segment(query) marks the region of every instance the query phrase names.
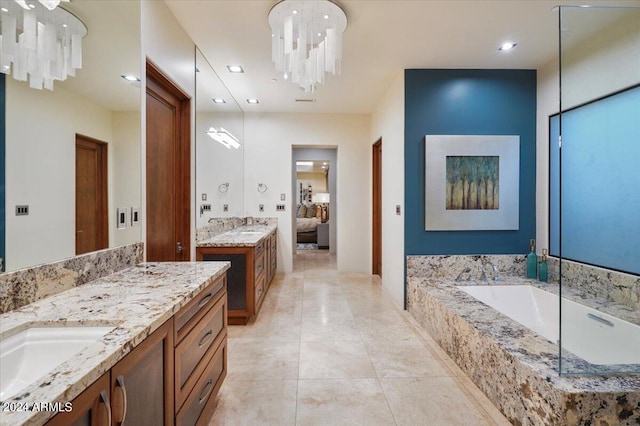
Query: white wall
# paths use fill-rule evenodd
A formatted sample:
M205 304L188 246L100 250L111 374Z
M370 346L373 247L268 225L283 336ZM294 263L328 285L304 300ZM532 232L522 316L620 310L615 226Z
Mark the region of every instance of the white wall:
M400 71L376 107L372 115L369 143L372 144L381 138L382 143L382 285L399 307L404 308L404 134L404 71ZM396 205L400 205L402 214L396 216ZM371 160L371 148L369 147L369 157Z
M111 171L110 188L111 200L109 207L110 247L120 246L140 240L141 225L132 226L130 217L132 208L141 208L141 149L140 145L141 135L140 111L128 111L126 112L112 112L113 141L110 145L111 151ZM127 208L128 216L126 229L117 229L116 218L116 208Z
M76 132L108 143L112 141L112 123L110 111L80 96L65 90L58 85L53 91L30 89L28 85L7 77L6 84L6 261L7 271L75 256L75 148ZM29 205L29 216L15 216L15 205ZM108 149L109 176L113 176L113 149L110 145Z
M278 261L280 270L286 273L292 273L293 233L290 209L294 207L296 198L292 191L292 146L325 147L337 147L337 182L338 212L332 211L332 218L337 219L337 267L340 272L370 272L371 254L371 215L370 162L366 160L370 157L369 133L370 119L369 115L351 114L269 114L247 113L245 117L245 213L249 216L278 217ZM287 211L276 212L275 207L280 201L280 193L286 194ZM259 182L265 183L269 189L263 195L256 190ZM264 214L258 211L259 204L265 204Z
M640 14L636 13L628 19L607 28L571 51L563 51L563 109L571 107L633 85L640 83ZM538 251L549 246L548 235L548 216L549 136L548 117L559 112L559 64L557 58L538 70L537 115L537 138L536 233ZM594 10L588 13L609 13L606 11Z
M190 130L194 130L195 116L195 104L193 100L195 93L195 45L176 20L163 1L143 1L141 7L141 32L142 64L148 59L158 67L171 80L192 98ZM195 139L192 133L191 138L191 222L190 226L191 258L195 259L195 182ZM142 90L142 170L146 170L146 94ZM145 219L146 199L146 174L142 173L142 193L143 217L141 226L142 230L142 239L146 242L146 223ZM142 77L142 87L146 87L146 78Z

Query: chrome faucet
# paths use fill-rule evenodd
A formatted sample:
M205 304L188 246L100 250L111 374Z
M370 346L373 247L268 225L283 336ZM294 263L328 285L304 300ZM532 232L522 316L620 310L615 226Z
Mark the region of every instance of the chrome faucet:
M464 274L468 274L466 281L470 281L471 279L471 268L468 267L464 269L459 274L455 280L456 282L460 282L463 281L462 277Z
M498 270L497 266L492 263L489 260L482 265L481 270L481 275L480 280L483 282L487 282L489 281L485 272L487 266L491 267L493 274L492 279L495 283L495 281L499 281Z

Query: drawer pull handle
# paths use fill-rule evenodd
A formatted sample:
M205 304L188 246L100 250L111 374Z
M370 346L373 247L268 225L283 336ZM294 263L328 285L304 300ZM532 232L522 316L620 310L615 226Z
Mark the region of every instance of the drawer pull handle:
M119 393L121 401L120 403L122 408L121 407L120 417L114 422L119 425L123 424L126 418L127 410L127 397L126 388L123 376L119 375L116 379L116 385L115 390L120 392Z
M212 330L209 330L202 338L200 341L198 346L201 347L205 345L210 339L212 335Z
M202 391L201 392L199 400L199 404L200 404L207 399L213 388L213 379L209 379L206 383Z
M111 407L106 391L105 392L104 390L100 392L101 403L104 407L106 412L106 426L111 426L112 422L112 418Z
M202 298L198 304L198 308L201 308L212 298L212 294L213 293L209 292Z

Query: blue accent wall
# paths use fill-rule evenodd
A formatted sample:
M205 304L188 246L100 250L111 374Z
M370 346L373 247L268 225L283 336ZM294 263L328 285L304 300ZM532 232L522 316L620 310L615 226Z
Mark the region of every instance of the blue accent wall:
M5 74L0 74L0 258L6 259L5 254L5 132L5 125L6 121L5 110Z
M530 238L535 238L536 229L535 180L536 156L536 70L419 69L405 71L405 255L466 254L508 254L528 252ZM519 231L424 231L425 205L425 165L424 138L426 134L441 135L520 135L520 146Z

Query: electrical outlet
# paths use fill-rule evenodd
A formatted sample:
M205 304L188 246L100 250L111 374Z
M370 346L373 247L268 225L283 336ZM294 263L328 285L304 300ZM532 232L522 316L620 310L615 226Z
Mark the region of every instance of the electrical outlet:
M264 204L260 204L259 207L259 212L264 212Z
M224 204L223 207L223 212L228 212L229 210L229 206L228 204Z
M125 207L123 208L117 208L117 229L126 229L127 227L127 213L128 209Z
M29 215L29 206L27 205L16 205L15 214L17 216Z
M276 211L285 211L285 204L277 204L276 207Z
M131 226L139 226L140 222L140 208L138 207L131 207Z
M396 205L396 215L401 215L401 207L400 205Z

